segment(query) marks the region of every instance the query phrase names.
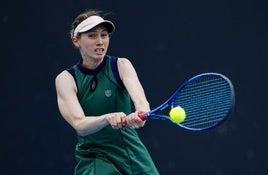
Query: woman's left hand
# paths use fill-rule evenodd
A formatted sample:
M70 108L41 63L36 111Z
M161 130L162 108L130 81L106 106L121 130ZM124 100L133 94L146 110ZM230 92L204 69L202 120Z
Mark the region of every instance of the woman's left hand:
M145 121L142 121L138 116L138 112L136 112L129 114L126 118L128 128L129 127L134 128L136 129L144 126L145 125Z

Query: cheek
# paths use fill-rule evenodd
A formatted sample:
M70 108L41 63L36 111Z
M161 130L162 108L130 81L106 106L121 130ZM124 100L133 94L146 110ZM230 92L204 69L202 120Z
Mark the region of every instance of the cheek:
M90 42L82 42L81 41L80 46L83 50L89 50L93 48L94 48L92 43Z
M109 45L109 39L105 41L105 46L108 47Z

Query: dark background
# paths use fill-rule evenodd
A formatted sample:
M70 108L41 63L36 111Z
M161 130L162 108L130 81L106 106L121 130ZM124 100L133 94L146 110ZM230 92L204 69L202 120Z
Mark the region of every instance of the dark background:
M6 1L0 6L1 57L1 148L0 168L1 174L24 175L71 175L75 166L74 149L76 142L76 135L74 131L60 115L57 107L54 80L57 74L66 68L76 63L80 57L77 50L72 46L68 33L73 19L81 12L87 9L94 8L113 12L108 18L116 24L116 30L112 37L108 54L129 58L136 68L152 108L157 106L169 97L178 86L193 75L204 72L217 72L227 75L232 81L236 91L236 106L233 114L224 124L213 130L206 132L198 133L187 131L170 123L161 121L149 121L145 127L138 130L142 139L149 150L161 174L166 175L235 175L239 174L250 175L263 174L267 173L268 150L267 135L267 114L265 110L267 104L268 56L268 6L267 1L247 0L227 0L147 1L137 0L133 1L69 0L62 1L58 0L35 1L31 0L19 1Z

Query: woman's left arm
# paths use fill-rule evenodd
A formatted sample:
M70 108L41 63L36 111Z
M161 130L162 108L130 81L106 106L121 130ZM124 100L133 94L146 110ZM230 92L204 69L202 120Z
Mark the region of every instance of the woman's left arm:
M132 100L136 111L128 116L127 119L128 124L130 127L137 128L144 126L145 122L141 120L138 116L138 112L147 112L151 109L145 95L144 90L140 82L137 74L134 67L133 66L129 60L125 58L119 58L118 61L118 69L120 77Z

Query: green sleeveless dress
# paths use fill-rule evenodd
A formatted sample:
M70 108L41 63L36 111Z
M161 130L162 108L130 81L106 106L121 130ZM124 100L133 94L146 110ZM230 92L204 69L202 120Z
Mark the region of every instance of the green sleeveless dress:
M129 128L115 130L109 125L96 133L85 136L77 136L78 141L75 152L77 163L75 170L75 175L157 175L159 174L147 150L138 135L135 129ZM106 55L102 63L94 71L82 67L81 61L68 70L74 76L78 90L77 96L86 116L96 116L114 112L123 112L127 114L131 113L131 103L130 98L119 77L117 66L117 58Z

